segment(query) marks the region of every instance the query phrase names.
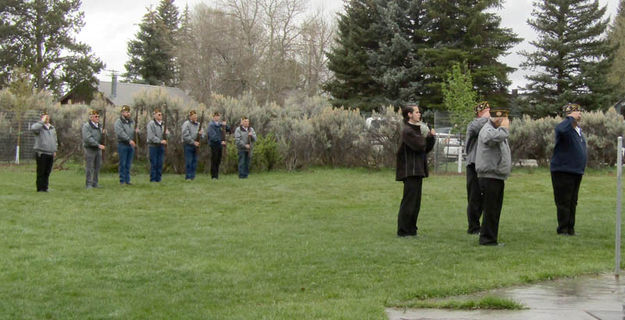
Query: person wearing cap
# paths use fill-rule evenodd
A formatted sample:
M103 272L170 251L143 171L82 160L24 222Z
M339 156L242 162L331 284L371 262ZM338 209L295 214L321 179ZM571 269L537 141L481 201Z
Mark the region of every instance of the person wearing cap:
M467 212L468 226L467 233L472 234L480 234L480 219L482 215L483 208L482 206L483 198L480 190L477 173L475 167L475 162L477 146L477 142L480 131L490 117L490 106L486 100L477 104L474 108L476 117L467 127L465 144L466 160L466 171L467 207Z
M480 131L478 138L476 151L475 166L478 178L478 182L483 196L483 219L480 231L479 245L498 245L498 230L504 194L505 181L508 177L511 171L511 155L508 142L509 132L508 110L490 110L491 117L484 125Z
M102 162L102 151L106 149L103 143L103 129L99 122L100 118L98 110L92 110L89 114L89 121L83 124L82 129L83 146L85 151L85 159L86 163L85 167L86 175L86 189L99 188L99 173Z
M124 104L121 109L121 113L119 119L116 120L114 127L117 139L117 146L119 158L119 177L121 185L131 185L130 180L130 171L136 145L135 141L133 139L135 131L135 124L131 116L130 107Z
M213 115L213 120L209 123L208 132L208 139L211 150L211 179L218 179L219 172L219 168L222 158L223 149L226 145L225 136L225 132L229 132L230 128L225 121L220 121L220 113L216 111Z
M150 171L150 182L160 182L162 178L162 173L164 161L165 146L167 143L166 137L169 132L164 132L163 123L163 115L160 109L156 108L153 112L153 119L147 125L147 142L149 149Z
M49 177L53 167L53 162L56 156L56 152L58 147L57 136L55 128L50 122L50 117L45 111L41 116L40 120L32 124L30 128L35 137L34 150L36 154L36 165L37 169L36 184L37 192L48 192L49 181Z
M251 155L253 147L253 143L258 139L254 130L249 124L249 120L247 117L243 117L241 121L241 125L236 128L234 136L235 136L235 144L238 150L238 170L239 178L243 179L247 178L249 174L249 170L251 159Z
M555 145L550 164L551 177L557 213L558 226L556 232L561 235L575 235L575 220L579 189L586 165L587 159L587 146L586 139L579 125L582 109L578 104L568 104L563 107L565 115L565 119L555 127Z
M198 116L196 110L191 110L189 113L188 120L185 121L182 126L182 138L184 147L185 167L185 180L194 180L197 168L197 150L200 144L197 138L199 132L200 140L203 135L203 130L199 130L199 124L197 120Z
M404 119L404 124L401 134L401 140L397 154L396 181L402 181L404 185L402 198L398 215L397 237L402 237L417 236L417 221L420 209L422 190L422 182L423 178L428 176L427 155L433 148L435 143L435 131L428 128L427 124L421 121L421 116L420 107L416 104L408 104L402 110L402 115Z

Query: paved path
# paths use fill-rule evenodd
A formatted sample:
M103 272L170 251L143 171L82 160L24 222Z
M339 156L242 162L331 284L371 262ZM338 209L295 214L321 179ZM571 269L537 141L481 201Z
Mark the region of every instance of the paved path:
M625 275L622 275L620 280L611 275L602 275L593 277L585 277L574 279L566 279L544 282L540 284L496 290L470 296L453 297L458 300L472 298L479 298L485 295L491 295L509 298L521 303L529 309L513 311L494 311L488 310L462 311L435 309L386 309L389 320L493 320L497 319L524 320L625 320L624 306L625 300Z

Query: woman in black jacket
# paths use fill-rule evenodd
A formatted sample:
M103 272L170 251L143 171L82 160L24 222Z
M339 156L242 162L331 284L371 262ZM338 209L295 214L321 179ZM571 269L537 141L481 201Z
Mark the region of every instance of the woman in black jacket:
M397 235L400 237L413 236L417 236L417 220L420 208L422 189L422 179L428 176L427 159L427 153L432 150L435 142L435 131L428 128L426 124L421 121L421 115L419 106L415 104L409 104L401 111L404 119L404 125L401 135L401 142L397 154L396 180L404 182L404 188L403 195L398 216L398 224Z

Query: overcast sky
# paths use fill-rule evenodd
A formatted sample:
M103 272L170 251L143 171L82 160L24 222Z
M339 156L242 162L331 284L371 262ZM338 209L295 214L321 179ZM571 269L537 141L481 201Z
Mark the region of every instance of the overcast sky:
M93 51L106 65L106 70L114 70L120 73L125 72L124 65L128 58L126 54L128 40L133 39L138 29L138 25L149 6L157 7L159 0L82 0L82 9L85 14L85 26L78 36L79 40L90 45ZM503 26L510 28L521 37L525 39L522 43L513 48L509 56L505 57L503 61L513 67L517 67L522 59L517 53L522 50L532 51L533 47L528 44L528 40L535 40L534 31L525 23L531 16L533 0L506 0L503 9L499 10ZM322 10L330 14L343 8L343 0L309 0L310 10ZM520 69L510 75L512 82L511 89L525 85L524 76L526 72ZM176 4L182 12L187 3L191 9L199 3L213 4L214 0L176 0ZM601 5L608 5L608 14L612 19L616 14L619 0L600 0ZM98 76L102 80L109 80L111 71L105 71Z

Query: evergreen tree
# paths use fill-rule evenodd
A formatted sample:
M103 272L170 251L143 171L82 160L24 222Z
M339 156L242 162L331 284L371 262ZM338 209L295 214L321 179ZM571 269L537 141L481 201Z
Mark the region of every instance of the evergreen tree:
M331 94L331 101L333 105L354 108L359 108L364 111L369 111L379 107L384 104L385 100L382 95L382 89L373 76L372 70L368 67L369 57L369 51L374 51L378 49L378 39L373 31L372 24L378 20L377 6L373 0L350 0L345 6L345 13L339 14L338 27L338 33L335 45L328 54L328 67L334 74L334 78L324 85L324 89Z
M128 44L128 49L129 61L125 64L126 72L124 75L128 81L157 85L176 86L179 82L179 70L175 56L175 52L179 22L178 11L174 4L174 0L161 0L159 6L156 10L148 9L148 11L144 16L142 22L139 26L140 30L136 33L136 40L131 40Z
M620 100L625 99L625 73L625 0L621 0L619 4L617 15L614 20L609 32L608 38L612 46L616 49L614 53L612 64L607 75L609 84L614 86L615 99Z
M425 20L426 16L424 0L404 0L392 1L378 0L379 20L373 24L374 33L381 35L378 41L378 48L369 52L369 64L373 71L374 78L384 89L384 103L399 107L409 102L417 102L423 94L424 71L423 56L423 50L426 44L427 32L426 28L427 24Z
M433 107L441 106L443 96L441 90L446 74L454 64L467 62L476 89L480 99L488 99L494 106L507 106L507 88L510 84L507 74L515 70L499 61L515 44L522 40L510 29L501 27L501 18L491 10L502 7L503 0L429 0L428 5L428 20L431 26L427 48L424 53L425 57L427 78L424 95L424 104Z
M612 88L607 82L607 75L612 59L613 49L604 35L609 21L603 18L607 7L600 7L598 0L544 0L534 2L533 19L528 20L528 24L538 33L538 40L531 42L537 51L523 53L527 60L521 66L537 72L526 77L530 81L527 88L534 104L533 116L556 115L561 113L561 107L568 102L577 102L589 110L606 108L612 99Z
M58 96L81 83L87 83L93 88L97 82L95 75L104 68L104 64L97 58L92 55L90 46L75 40L75 35L84 25L83 19L84 15L80 10L81 0L50 0L16 1L3 1L0 6L0 86L6 86L15 67L20 67L33 76L33 83L36 88L50 90Z

